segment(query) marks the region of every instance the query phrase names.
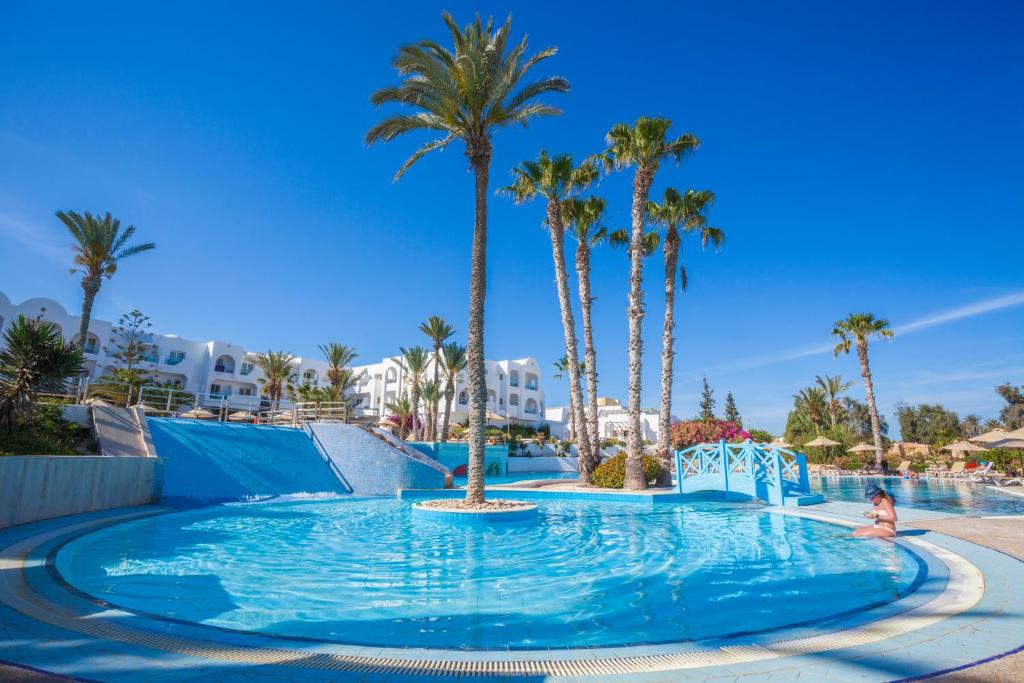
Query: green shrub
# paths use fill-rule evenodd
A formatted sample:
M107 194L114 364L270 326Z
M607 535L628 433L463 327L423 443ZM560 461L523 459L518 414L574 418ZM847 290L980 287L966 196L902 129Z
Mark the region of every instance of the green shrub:
M592 480L595 486L606 488L622 488L625 480L626 453L619 453L601 464L595 470L592 476ZM642 459L645 478L648 484L654 483L661 471L661 464L655 456L644 455Z
M40 403L35 406L32 414L10 430L0 430L0 455L73 455L78 453L76 445L88 437L89 432L78 425L67 421L62 417L61 405Z

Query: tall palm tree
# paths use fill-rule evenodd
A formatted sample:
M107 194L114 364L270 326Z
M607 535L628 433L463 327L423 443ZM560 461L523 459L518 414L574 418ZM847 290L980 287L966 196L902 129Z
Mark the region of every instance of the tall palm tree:
M587 403L585 425L595 454L593 465L597 464L600 445L597 414L597 373L596 350L593 339L592 310L593 299L590 284L590 249L604 242L608 239L608 229L601 225L606 207L605 199L597 197L590 197L585 199L573 198L565 201L563 209L569 228L569 234L576 240L575 263L583 329L584 359L587 382ZM584 476L584 468L580 467L581 481L589 484L589 472Z
M683 195L673 188L667 188L660 203L648 202L647 213L649 220L664 229L664 238L661 242L664 258L665 307L662 340L661 379L661 401L659 413L659 435L657 453L662 462L664 472L668 472L669 465L672 389L674 370L674 343L676 280L678 274L681 289L685 291L687 284L685 265L680 266L679 261L682 233L699 233L702 248L706 248L709 243L719 249L725 240L723 230L708 225L708 212L714 200L714 194L709 190L689 190Z
M346 367L359 355L353 347L337 343L328 343L318 347L324 355L328 365L328 369L325 374L331 390L327 395L332 402L338 402L343 401L345 392L353 386L355 378L351 370Z
M607 136L609 146L605 154L608 164L617 168L635 167L632 198L630 245L630 286L628 312L629 326L629 397L626 469L624 489L635 490L647 488L642 466L641 395L642 345L642 322L644 315L642 279L643 258L645 253L645 233L644 228L650 190L660 165L667 160L679 161L698 147L699 141L693 134L687 133L672 139L666 137L671 124L670 119L641 117L632 125L622 123L614 124Z
M391 102L416 108L416 112L388 117L367 132L366 143L387 142L412 131L432 131L441 136L416 150L398 170L396 179L424 155L444 148L457 139L464 141L466 154L475 176L475 214L471 263L468 339L469 405L469 466L466 501L471 504L484 502L484 459L487 393L484 360L484 304L486 288L487 202L490 165L493 150L492 135L497 129L514 124L525 124L536 116L561 114L558 109L535 100L546 93L564 93L570 88L566 78L546 76L519 86L531 68L557 53L552 47L527 57L527 38L509 46L510 18L498 28L490 18L484 25L478 15L477 20L461 29L447 12L441 16L450 33L453 50L429 40L402 46L392 63L403 80L399 85L380 89L370 97L375 106Z
M294 390L294 384L297 378L295 362L296 357L285 351L268 351L248 354L247 359L255 365L261 372L263 376L259 379L262 394L272 401L277 405L286 391L291 394Z
M844 320L836 321L832 334L839 340L834 349L835 357L849 353L851 346L855 345L866 392L866 399L870 413L873 439L876 450L876 463L880 464L883 452L880 422L876 405L872 377L869 365L868 352L868 340L875 336L885 340L891 339L894 335L887 320L875 318L874 314L866 313L851 314Z
M441 437L441 442L447 442L449 438L450 418L452 406L455 395L458 375L466 366L466 347L459 345L456 341L442 345L442 363L444 371L445 386L444 390L445 408L442 424Z
M57 211L56 216L67 228L75 240L73 247L75 268L71 272L81 272L83 276L81 282L84 293L79 332L76 340L80 345L84 343L88 331L93 303L104 278L109 279L116 273L120 261L137 254L155 248L155 243L127 244L137 230L133 225L121 230L120 221L107 212L104 217L94 216L88 212L82 214L72 211Z
M529 201L539 195L546 199L546 217L544 222L550 235L556 280L556 291L559 303L567 358L571 409L576 415L583 415L583 398L580 374L577 369L579 360L575 327L570 297L564 250L565 224L563 214L563 202L573 194L592 183L598 176L598 169L592 160L586 160L577 167L570 155L564 154L551 157L542 149L536 161L524 161L512 171L514 179L511 185L500 190L519 204ZM590 430L580 429L576 436L578 444L581 480L589 484L590 474L597 463L596 450L592 445Z
M831 376L825 376L816 376L816 384L821 390L824 396L826 407L826 411L829 417L830 426L834 427L839 423L841 415L843 411L843 405L839 397L854 384L851 382L843 382L841 375Z
M442 344L454 334L454 328L439 316L431 316L428 320L420 324L419 329L430 338L433 344L433 381L440 387L439 373L441 362L440 351ZM437 421L439 403L442 391L438 391L437 395L431 406L431 411L434 417L432 422L428 424L428 440L436 440Z
M422 436L419 427L419 405L422 394L424 376L430 357L429 351L424 347L418 345L408 349L400 347L402 357L399 362L404 372L409 377L409 390L414 418L413 430L414 438L418 439Z

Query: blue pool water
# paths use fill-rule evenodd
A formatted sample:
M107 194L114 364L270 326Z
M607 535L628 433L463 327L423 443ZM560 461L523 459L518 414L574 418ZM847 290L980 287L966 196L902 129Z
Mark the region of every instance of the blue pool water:
M758 512L761 505L712 501L648 505L560 500L542 503L539 523L478 528L454 527L446 522L412 517L408 500L341 497L329 500L226 505L163 515L109 527L74 540L58 553L56 567L73 586L116 605L221 627L375 645L468 648L577 647L700 639L815 620L897 598L919 578L919 561L896 544L850 539L848 529L794 517Z
M983 485L937 479L906 480L899 477L823 477L811 479L812 492L823 494L827 500L864 502L864 487L869 483L874 483L895 494L897 508L906 507L980 516L1024 514L1024 496L999 491Z

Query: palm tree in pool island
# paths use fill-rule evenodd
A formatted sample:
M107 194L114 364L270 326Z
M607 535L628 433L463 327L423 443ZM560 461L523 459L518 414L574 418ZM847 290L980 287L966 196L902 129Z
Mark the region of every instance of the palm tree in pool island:
M602 225L606 204L604 199L592 196L585 199L573 198L566 200L563 208L569 227L568 232L576 241L575 262L583 332L584 354L584 364L587 381L587 404L584 418L579 423L584 426L593 450L592 467L599 463L600 438L598 428L597 399L597 373L596 350L593 338L592 309L593 299L590 280L591 260L591 248L608 241L609 230ZM589 483L589 471L586 479L581 475L582 483Z
M667 137L671 123L670 119L641 117L632 125L620 123L613 126L607 136L608 145L605 155L608 165L617 168L634 167L629 248L630 260L630 285L627 314L629 324L628 361L628 423L626 468L624 489L635 490L647 488L642 466L641 397L642 343L642 321L644 316L642 268L646 252L644 228L650 190L658 170L664 161L671 160L678 162L697 148L699 141L693 134L687 133L671 139Z
M550 156L542 149L536 161L525 161L513 170L514 182L500 191L512 197L518 205L541 195L547 200L545 223L550 236L556 280L556 290L559 303L566 352L570 394L570 410L574 415L583 416L583 399L575 325L571 303L564 250L565 223L563 213L565 200L575 192L589 185L598 177L598 169L592 161L587 160L577 167L569 155ZM597 464L596 447L591 444L590 429L580 429L576 434L580 458L581 483L589 484L591 471Z
M382 88L370 96L374 105L393 103L413 108L413 112L391 116L372 127L366 135L366 143L389 142L409 132L424 131L440 135L414 152L399 169L394 178L399 179L415 162L432 151L442 150L459 138L475 177L475 214L472 247L467 345L469 383L469 466L466 503L483 503L486 393L484 357L484 305L486 284L487 202L490 166L493 150L492 135L498 128L525 123L537 116L561 114L557 108L537 101L537 97L550 93L563 93L569 90L568 80L550 75L523 83L526 76L536 65L557 53L552 46L528 57L526 37L517 43L510 43L511 17L498 27L489 18L485 25L479 17L461 29L446 11L441 16L450 33L452 49L429 40L402 46L392 62L402 80L399 85Z
M72 211L57 211L56 216L67 228L75 240L73 247L75 268L70 271L83 273L81 284L84 293L79 332L76 339L80 345L84 345L91 317L91 312L95 298L101 287L103 279L109 279L116 273L119 263L129 257L155 248L155 243L128 244L137 229L132 225L121 230L120 221L107 212L104 217L94 216L88 212L82 214Z
M894 335L887 320L875 318L874 314L866 313L851 314L844 320L837 321L831 334L839 340L834 349L834 357L848 353L855 344L862 376L865 385L866 399L870 416L876 459L876 463L881 463L883 448L880 423L877 410L868 356L868 341L876 336L884 340L891 339Z
M714 194L709 190L689 190L683 195L673 188L667 188L660 203L650 202L647 209L648 217L651 222L664 228L664 238L661 242L664 259L664 273L665 307L662 339L661 400L659 415L659 435L657 454L666 473L669 465L672 388L674 369L674 349L675 305L677 277L681 289L685 291L687 284L686 268L679 264L682 234L699 233L702 249L711 244L720 249L724 241L724 231L708 224L708 212L714 201Z
M433 415L432 421L427 424L426 439L430 441L436 440L437 422L439 403L441 394L439 374L441 363L441 347L454 333L454 328L439 316L434 315L429 318L419 326L420 331L430 338L433 344L433 381L439 388L437 395L431 404L431 411Z

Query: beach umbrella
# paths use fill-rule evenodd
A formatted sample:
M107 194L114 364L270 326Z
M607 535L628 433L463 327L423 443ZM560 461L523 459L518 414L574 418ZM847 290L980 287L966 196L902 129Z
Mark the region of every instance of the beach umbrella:
M953 452L954 456L959 459L965 459L965 452L986 452L988 449L978 446L967 441L960 441L955 443L944 446L939 450L949 451Z
M232 421L243 422L251 420L254 416L251 412L240 410L239 411L235 411L229 414L227 420Z
M782 448L792 448L793 445L787 442L780 437L776 438L766 445L773 447Z
M1001 428L994 429L969 439L967 440L971 441L988 444L1005 439L1009 433L1008 431Z
M1015 449L1024 448L1024 428L1010 432L1006 432L999 440L988 442L989 448L1011 448Z
M177 415L178 417L196 419L208 419L215 418L217 415L213 412L204 408L195 407L195 408Z
M846 451L851 453L870 452L875 452L879 450L879 449L872 445L868 444L864 442L862 442Z
M833 446L842 445L838 442L825 437L819 436L813 440L804 444L805 447L820 447Z
M506 417L491 411L487 411L485 415L485 420L488 422L496 422L505 421Z

